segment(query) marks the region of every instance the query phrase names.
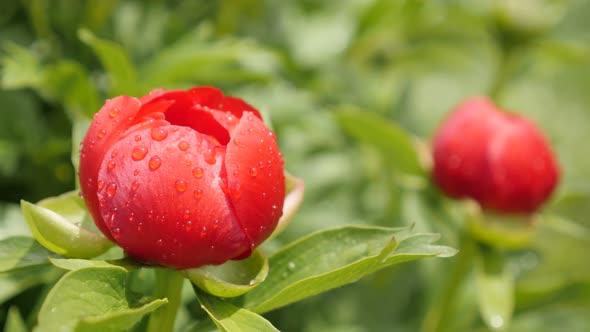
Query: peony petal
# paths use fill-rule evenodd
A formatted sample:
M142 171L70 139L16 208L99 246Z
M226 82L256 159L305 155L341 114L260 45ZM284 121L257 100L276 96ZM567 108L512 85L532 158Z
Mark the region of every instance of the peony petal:
M120 246L131 256L139 260L180 268L186 268L210 264L219 264L248 250L249 243L228 204L220 178L225 148L216 144L214 140L187 127L171 125L137 131L113 145L100 167L99 180L104 182L104 188L97 194L101 202L101 215L109 232ZM112 156L108 154L115 150L119 152Z
M105 105L95 114L94 119L82 143L79 172L81 188L86 204L96 223L100 230L109 237L109 234L102 219L98 206L98 198L96 194L98 183L97 179L99 167L102 162L106 152L119 138L119 137L129 126L131 122L141 105L137 98L125 96L121 96L106 101Z
M283 202L285 195L285 178L283 172L283 161L276 142L275 136L263 123L260 119L250 112L244 112L243 116L235 129L231 140L227 147L225 162L225 167L227 174L227 182L233 207L238 220L247 234L254 248L271 234L282 214Z

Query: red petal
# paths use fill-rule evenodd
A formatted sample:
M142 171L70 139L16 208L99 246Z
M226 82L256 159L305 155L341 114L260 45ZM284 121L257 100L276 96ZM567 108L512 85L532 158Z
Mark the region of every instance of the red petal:
M285 193L285 180L283 172L283 160L278 148L274 134L253 114L246 111L235 129L231 140L227 147L225 166L227 173L228 186L232 203L238 220L247 234L252 244L252 247L256 247L272 233L281 215Z
M80 183L82 192L84 196L86 204L98 227L104 233L110 238L109 233L105 226L100 214L98 198L96 194L98 184L97 179L99 167L105 155L106 150L118 140L120 135L130 126L131 122L141 105L138 99L126 96L121 96L110 100L107 100L105 104L95 116L91 125L82 144L79 172Z
M207 136L186 127L165 126L156 128L158 135L154 136L150 129L138 131L115 144L111 149L120 151L112 158L105 158L100 167L99 180L104 181L105 186L98 196L104 202L101 213L113 238L129 255L140 260L178 268L189 268L209 264L219 264L247 250L249 243L230 209L220 178L225 150ZM137 142L134 135L139 135L141 139ZM162 134L164 129L168 135Z
M557 164L553 157L548 144L539 130L522 118L505 114L504 127L498 128L497 133L491 141L489 147L489 167L490 171L488 195L482 203L487 207L501 211L519 213L533 212L548 198L557 182L559 174Z

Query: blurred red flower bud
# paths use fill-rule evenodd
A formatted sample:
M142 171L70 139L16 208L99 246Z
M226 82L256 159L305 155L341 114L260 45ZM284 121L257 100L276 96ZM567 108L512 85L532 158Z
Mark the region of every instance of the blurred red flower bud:
M476 200L483 208L503 213L528 214L537 210L548 198L558 182L559 168L548 143L544 136L534 124L521 116L500 110L486 97L474 97L465 101L454 110L439 129L434 139L434 166L433 177L439 188L448 195L454 198L470 198Z
M197 267L208 264L220 264L228 260L248 257L252 250L271 235L281 215L285 193L285 181L282 156L278 148L274 133L265 126L258 111L240 99L224 96L220 90L212 87L198 87L185 91L172 91L158 90L140 98L121 96L107 101L95 117L82 144L79 173L82 194L98 228L132 257L142 261L180 269Z

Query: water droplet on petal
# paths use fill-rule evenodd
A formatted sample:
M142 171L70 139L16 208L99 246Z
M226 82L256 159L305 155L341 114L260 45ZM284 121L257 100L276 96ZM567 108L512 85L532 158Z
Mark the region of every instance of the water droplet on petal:
M115 158L118 154L118 150L114 149L116 150L113 150L111 154L111 158Z
M107 162L107 169L111 170L115 168L116 166L116 162L112 160L111 160Z
M168 135L168 131L165 129L161 127L156 127L158 128L152 128L150 132L151 137L155 140L157 141L161 141L165 139Z
M234 142L235 145L240 145L240 140L238 138L234 138L233 142Z
M263 199L267 197L267 193L265 191L264 193L263 191L262 196Z
M209 164L215 164L216 161L215 154L212 150L213 149L207 149L207 151L205 155L204 156L205 161Z
M192 172L194 177L197 179L198 179L202 178L204 174L204 170L200 167L195 167Z
M137 142L141 141L141 136L140 135L136 135L134 138L134 141Z
M106 202L107 203L105 199L103 198L102 197L99 201L100 208L101 207L102 207L106 206Z
M148 152L148 150L145 146L141 145L140 146L136 146L132 151L132 159L136 161L140 161L140 160L144 159Z
M139 186L139 182L137 181L133 181L135 182L132 182L131 186L131 190L134 191L136 191L137 190Z
M183 213L183 219L187 220L188 218L189 220L190 216L191 213L189 209L186 209Z
M98 191L101 191L104 187L105 184L104 181L100 180L97 185Z
M99 139L104 137L107 133L108 132L104 129L100 130L97 134L97 136Z
M156 245L159 247L163 247L163 241L162 239L158 239L156 242Z
M249 173L251 177L256 177L258 174L258 170L254 167L253 167L249 169Z
M106 188L106 191L107 197L112 198L116 193L117 189L117 185L114 183L109 183Z
M207 236L206 235L207 230L206 226L203 226L201 230L200 236L203 237Z
M139 175L140 171L137 169L135 169L133 173L134 177L135 176Z
M204 192L200 189L196 189L198 190L195 190L193 194L196 199L200 199L202 197L203 193Z
M153 156L149 161L149 168L151 171L155 171L156 170L160 167L162 162L160 157L158 156Z
M175 181L175 187L177 191L181 193L185 192L187 188L187 184L186 181L182 180L183 179L179 179Z
M120 112L118 108L114 108L109 111L109 117L111 118L115 118L119 113Z
M185 151L189 149L190 148L190 144L186 141L183 140L178 143L178 147L181 151Z

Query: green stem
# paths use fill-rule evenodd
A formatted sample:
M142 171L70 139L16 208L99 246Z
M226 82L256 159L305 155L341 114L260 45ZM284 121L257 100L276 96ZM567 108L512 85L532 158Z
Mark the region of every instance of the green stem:
M434 332L444 330L445 324L445 320L449 315L449 311L452 307L458 291L463 281L471 268L473 259L475 252L475 243L467 232L463 232L456 261L450 276L442 291L437 298L437 299L428 311L424 320L421 331L426 332Z
M150 317L147 332L173 331L176 315L181 302L181 294L184 281L184 276L176 270L164 268L159 268L155 270L156 276L156 288L153 295L157 298L168 298L168 304L155 311Z

